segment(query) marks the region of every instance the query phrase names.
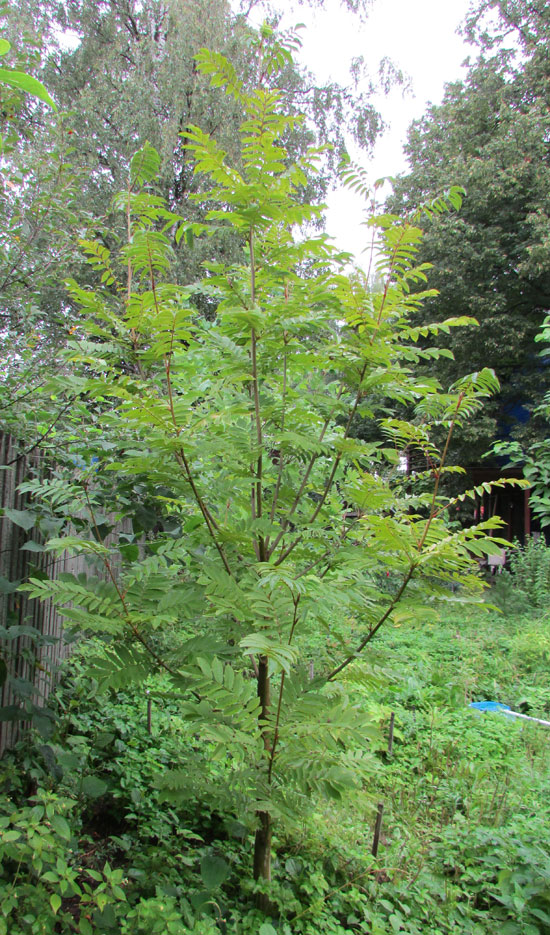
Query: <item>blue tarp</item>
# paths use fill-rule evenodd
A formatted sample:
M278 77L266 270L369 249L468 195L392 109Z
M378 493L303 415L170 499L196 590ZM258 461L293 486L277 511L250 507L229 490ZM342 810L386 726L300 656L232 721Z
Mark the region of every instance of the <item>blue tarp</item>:
M470 703L468 707L476 709L480 711L497 711L501 710L506 711L511 711L510 707L501 703L493 701L483 701L479 702Z

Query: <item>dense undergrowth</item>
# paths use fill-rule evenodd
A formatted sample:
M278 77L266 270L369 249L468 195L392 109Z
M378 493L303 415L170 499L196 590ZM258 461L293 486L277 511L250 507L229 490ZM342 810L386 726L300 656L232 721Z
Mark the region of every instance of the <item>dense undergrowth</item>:
M221 773L231 783L231 763L211 759L211 747L199 745L173 705L155 696L156 680L140 691L98 696L98 685L84 673L89 646L84 643L66 670L57 695L57 719L51 738L29 737L2 760L1 851L2 859L0 933L80 933L84 935L166 933L305 933L495 933L526 935L550 932L550 848L546 831L550 814L549 729L496 714L479 715L467 707L471 700L494 699L520 712L549 718L550 696L547 674L550 622L542 610L512 617L462 608L448 619L388 629L373 651L379 684L352 667L345 686L356 703L380 723L380 733L364 737L372 756L372 779L365 788L329 805L324 801L286 836L275 839L273 914L268 918L256 910L250 870L249 829L215 799ZM170 788L163 788L163 773L178 767L187 773L187 801L170 802ZM378 802L385 806L378 856L372 857L373 826ZM396 716L392 756L387 751L390 712Z

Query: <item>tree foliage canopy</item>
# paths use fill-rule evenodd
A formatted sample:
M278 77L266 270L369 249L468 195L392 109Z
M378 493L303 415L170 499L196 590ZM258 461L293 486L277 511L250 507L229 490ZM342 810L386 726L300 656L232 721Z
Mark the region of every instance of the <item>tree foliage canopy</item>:
M265 80L251 91L230 62L216 51L200 51L196 69L241 106L240 157L235 165L215 138L198 126L187 128L183 140L201 182L199 198L205 210L204 224L191 226L154 192L161 155L148 143L130 160L128 186L114 201L125 217L126 241L110 252L101 239L80 244L101 281L95 289L69 281L73 302L81 307L66 354L66 371L47 387L59 398L74 398L97 414L100 436L88 444L85 418L72 439L85 463L96 459L73 484L48 479L24 485L60 519L78 519L81 533L50 537L47 550L83 554L104 565L109 580L64 575L54 581L35 578L24 588L35 597L56 599L73 626L107 640L106 652L91 664L103 687L119 688L157 668L165 671L185 717L217 756L232 760L232 781L201 795L223 796L224 807L255 828L254 876L265 883L270 880L271 830L274 820L294 826L308 796L339 796L369 776L369 752L350 747L370 730L347 696L345 678L382 626L398 612L405 620L426 612L426 602L452 601L451 585L460 582L474 599L482 591L472 556L494 551L495 542L486 539L494 520L451 534L445 520L450 501L439 491L450 437L498 386L489 369L460 380L451 393L414 373L418 361L438 359L439 351L418 346L421 333L408 318L429 293L410 293L410 285L425 282L425 269L414 264L422 233L414 223L386 215L372 220L381 235L375 291L363 274L346 275L344 262L324 237L303 234L320 209L302 202L301 189L320 161L316 146L291 160L286 142L297 121L270 77L284 76L294 41L265 32L256 46L257 73ZM102 530L105 489L110 511L135 515L137 505L116 500L129 484L142 484L156 505L158 519L145 545L127 540L109 545ZM228 228L241 247L239 262L208 261L202 283L183 286L171 280L173 242L193 251L195 239L207 239ZM200 758L157 777L164 795L176 801L191 794L200 776ZM398 470L400 453L410 447L423 452L430 466L431 489L422 491ZM371 443L349 437L355 414L379 423L384 439ZM190 298L198 291L216 300L215 320L199 316ZM387 416L387 399L414 407L410 422ZM307 677L308 651L317 644L318 678ZM450 319L424 330L434 335L465 323L463 319ZM430 215L447 210L445 198L428 207ZM446 434L442 450L433 441L434 428Z

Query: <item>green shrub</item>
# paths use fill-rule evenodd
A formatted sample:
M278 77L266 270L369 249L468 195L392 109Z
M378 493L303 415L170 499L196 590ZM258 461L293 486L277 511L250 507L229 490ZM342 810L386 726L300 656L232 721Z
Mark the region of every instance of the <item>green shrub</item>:
M542 669L547 670L550 659L550 627L548 621L542 619L538 628L531 626L524 630L520 630L516 636L510 641L510 646L513 656L527 671L534 671Z
M519 546L510 553L509 565L514 585L526 594L531 605L535 607L547 607L550 602L550 549L546 544L543 537L535 538L530 536L524 546Z
M0 935L54 935L62 924L64 932L78 931L83 935L90 935L92 928L88 921L95 914L126 900L123 884L123 870L114 869L106 862L101 871L82 866L78 852L77 837L71 817L76 805L75 800L39 789L26 806L17 807L7 795L0 802Z

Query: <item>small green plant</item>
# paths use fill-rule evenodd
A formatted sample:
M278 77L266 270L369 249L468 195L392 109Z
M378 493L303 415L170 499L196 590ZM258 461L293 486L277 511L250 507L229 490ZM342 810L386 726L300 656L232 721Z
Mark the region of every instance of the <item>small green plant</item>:
M536 628L530 626L520 630L510 642L510 648L513 655L527 671L542 671L547 672L550 659L550 625L544 618Z
M186 910L182 908L181 901L165 894L159 894L149 899L142 899L126 916L121 922L120 935L219 935L220 930L214 920L194 918L192 907L188 905Z
M496 575L493 581L491 592L487 596L487 600L508 617L513 617L519 615L532 605L528 594L505 568L500 574Z
M107 907L126 899L123 887L123 870L112 869L107 861L101 871L79 865L75 829L71 822L71 815L75 808L75 800L39 789L26 806L18 807L7 797L0 804L0 935L53 935L61 922L65 931L91 935L92 927L88 921L94 913L103 913ZM70 910L75 900L78 908L76 919Z
M547 545L543 536L536 537L530 536L524 546L519 545L510 553L509 564L514 586L525 594L532 607L547 608L550 601L550 549Z

